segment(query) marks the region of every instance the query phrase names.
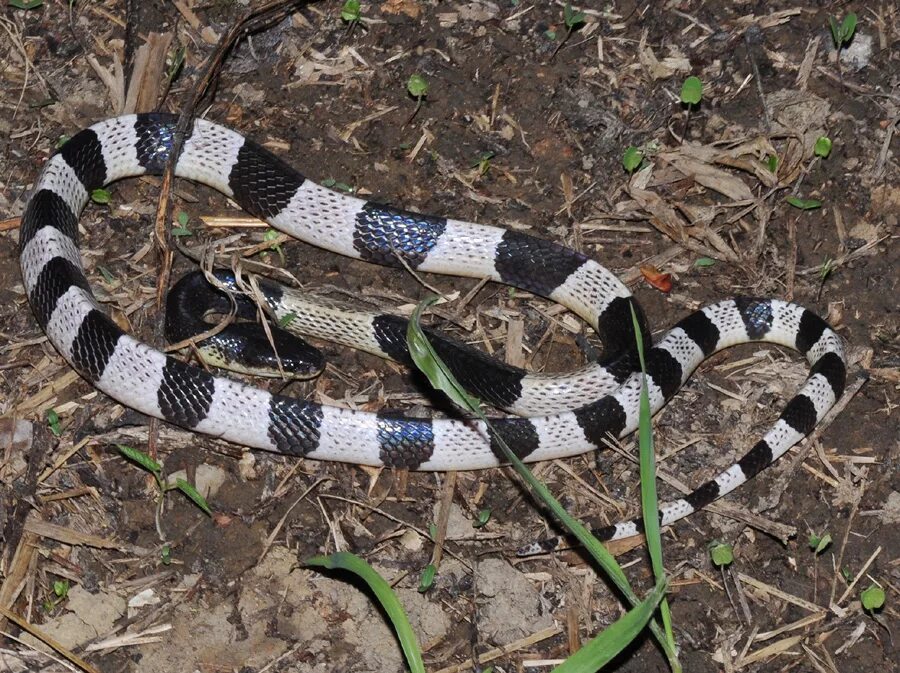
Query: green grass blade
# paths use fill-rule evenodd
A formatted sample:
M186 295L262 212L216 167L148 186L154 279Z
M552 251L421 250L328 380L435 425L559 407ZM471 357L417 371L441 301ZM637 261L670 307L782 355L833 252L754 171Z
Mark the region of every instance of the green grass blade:
M417 639L403 608L390 586L365 560L349 552L338 552L327 556L316 556L305 561L305 565L322 567L332 570L338 569L351 572L367 584L388 616L396 632L409 667L412 673L426 673Z
M421 302L411 316L407 331L407 341L410 354L414 363L426 376L434 387L444 392L458 405L474 414L484 423L507 460L522 478L547 506L558 520L569 530L603 570L633 607L641 602L632 589L623 571L613 556L590 532L584 525L569 515L544 484L537 479L526 466L512 451L500 435L496 433L481 409L480 402L465 391L436 353L421 328L420 321L421 310L437 300L434 296ZM677 661L673 645L655 622L650 622L650 628L665 652L670 662Z
M656 483L656 463L651 421L652 417L648 392L643 342L639 322L633 305L631 305L631 316L636 338L638 355L642 377L642 381L639 404L639 425L638 432L642 512L645 536L654 576L658 582L663 582L665 577L659 516L659 504ZM672 652L676 651L670 608L664 597L659 605L664 630Z
M667 586L665 580L660 580L650 594L639 604L606 628L557 667L553 669L553 673L594 673L607 664L635 639L651 619L660 601L664 597Z

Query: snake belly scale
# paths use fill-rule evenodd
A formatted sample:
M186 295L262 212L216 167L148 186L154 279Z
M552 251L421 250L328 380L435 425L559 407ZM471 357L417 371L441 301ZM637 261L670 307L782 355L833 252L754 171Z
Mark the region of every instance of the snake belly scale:
M55 347L80 374L108 396L147 415L249 447L316 459L434 471L478 469L499 465L496 449L481 422L443 418L425 419L355 411L282 396L211 373L164 354L122 331L101 309L89 288L78 249L78 219L93 190L121 178L161 173L172 151L176 118L167 114L143 114L108 119L76 134L47 162L27 205L20 226L20 258L23 280L35 317ZM633 348L632 306L642 315L627 288L610 271L581 254L555 243L496 227L412 213L339 194L309 181L280 159L238 133L208 121L196 120L176 165L176 175L209 185L282 232L325 249L362 260L398 266L399 258L418 271L484 278L512 285L564 304L597 330L609 354L625 354ZM723 348L751 341L768 341L798 350L811 363L810 375L767 433L740 460L690 494L660 508L661 524L670 524L731 491L769 465L814 428L843 392L847 373L843 345L838 335L817 315L798 305L774 299L736 298L710 305L684 318L647 351L648 386L652 411L662 408L704 358ZM637 428L641 374L594 366L589 376L601 393L577 408L523 418L500 418L492 424L523 460L534 461L570 456L601 448L604 436L622 437ZM607 540L638 533L640 524L632 520L600 532ZM510 407L525 388L512 377L504 382ZM372 319L373 339L379 341L377 320ZM394 343L384 336L385 350Z

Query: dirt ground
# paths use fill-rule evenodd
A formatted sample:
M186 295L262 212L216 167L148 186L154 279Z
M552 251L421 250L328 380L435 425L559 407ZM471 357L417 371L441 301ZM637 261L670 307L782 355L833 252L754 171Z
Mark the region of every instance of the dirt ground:
M846 405L828 426L710 512L677 524L664 537L676 634L685 671L899 671L900 550L898 268L900 69L900 10L891 2L860 3L858 31L838 62L826 18L854 10L853 4L735 2L585 3L583 23L567 37L561 1L364 0L360 25L342 22L340 1L309 3L242 42L223 62L214 96L196 111L258 140L319 183L418 211L519 229L581 249L628 281L658 334L697 306L739 294L790 298L827 317L848 344L852 364ZM440 475L318 463L253 452L154 422L118 405L78 378L45 340L28 307L17 265L18 218L41 166L63 136L120 111L137 49L159 32L164 55L184 48L184 64L167 87L165 65L143 89L164 97L158 109L181 111L217 41L248 8L238 0L124 3L47 0L37 9L3 8L0 28L0 607L53 637L100 672L405 671L398 644L366 593L343 577L306 569L303 559L344 548L363 556L394 585L411 618L429 671L545 671L623 613L621 602L578 551L517 560L516 547L556 531L507 470ZM677 483L697 484L731 463L762 434L805 377L805 364L792 352L756 343L710 358L654 422L665 499L677 495ZM423 279L456 300L443 308L446 330L504 359L547 371L571 369L593 355L597 342L582 324L547 301L497 285L434 276ZM92 285L118 321L156 344L162 319L153 299L160 266L152 232L160 179L146 178L112 185L109 206L91 205L82 219L82 249ZM188 247L229 237L232 250L292 271L302 284L353 295L368 304L405 312L430 292L408 273L341 258L293 240L268 248L264 228L210 226L208 216L241 216L222 196L195 184L178 182L173 207L188 214ZM575 515L599 524L636 514L639 501L634 441L628 438L614 451L536 466L537 472ZM317 382L259 384L293 395L365 409L422 407L430 398L400 366L322 343L331 365ZM118 442L155 454L169 474L180 473L209 497L211 518L177 493L168 494L157 526L155 482L115 450ZM0 671L62 671L65 664L19 625L0 617ZM629 673L669 670L653 640L643 639L607 669ZM639 592L652 586L643 546L614 546ZM874 583L885 589L887 605L873 617L861 611L858 592ZM706 547L716 539L734 545L735 563L724 573L711 565ZM689 113L679 99L681 84L692 73L703 80L703 102ZM435 585L418 592L419 575L435 554L434 536L445 536ZM629 144L644 149L649 170L630 176L620 161ZM670 292L652 286L639 269L649 264L671 277ZM430 85L419 111L405 84L414 73ZM834 142L828 158L813 157L813 142L823 134ZM819 209L801 210L785 202L789 196L822 201ZM809 546L810 533L833 537L818 556ZM485 527L471 526L478 510L492 512ZM46 420L50 409L58 415L58 435ZM175 277L192 265L178 255ZM776 178L765 164L777 155Z

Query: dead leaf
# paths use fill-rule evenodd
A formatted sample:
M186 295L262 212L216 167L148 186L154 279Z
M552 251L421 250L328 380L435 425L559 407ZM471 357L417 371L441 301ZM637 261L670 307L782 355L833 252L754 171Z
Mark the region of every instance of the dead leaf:
M415 0L387 0L381 4L381 12L389 14L404 14L414 19L419 17L421 12L421 8Z
M646 281L651 285L662 292L667 293L672 290L673 284L671 274L660 272L655 266L649 265L642 265L639 270Z

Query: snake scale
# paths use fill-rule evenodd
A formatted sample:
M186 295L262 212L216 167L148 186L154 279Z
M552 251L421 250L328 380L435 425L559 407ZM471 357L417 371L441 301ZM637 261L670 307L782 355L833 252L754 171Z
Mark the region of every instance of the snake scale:
M245 446L314 459L432 471L481 469L499 465L498 453L481 422L446 418L411 418L393 414L362 412L279 395L204 370L158 351L125 333L102 311L89 286L78 249L78 219L92 191L121 178L161 173L172 151L176 118L165 114L139 114L108 119L76 134L47 162L29 200L20 226L20 262L25 288L36 319L58 351L86 379L110 397L149 416ZM491 279L557 301L589 323L598 333L612 362L634 349L632 306L643 316L627 288L605 267L569 248L516 231L403 211L334 192L311 182L273 154L234 131L208 121L196 120L176 164L176 175L209 185L276 229L330 251L376 263L430 272ZM660 508L661 524L671 524L730 492L767 467L813 429L842 394L847 374L842 340L819 316L801 306L774 299L736 298L710 305L683 318L646 355L650 404L654 413L672 398L694 369L712 353L739 343L764 340L798 350L812 366L808 378L765 435L734 464L687 495ZM637 427L641 375L609 365L592 364L570 377L534 377L512 369L485 376L495 405L530 415L497 419L492 424L520 457L530 462L565 457L601 448L604 436L623 437ZM362 322L374 349L402 360L402 320L373 314ZM605 540L639 533L641 523L630 520L599 531Z

